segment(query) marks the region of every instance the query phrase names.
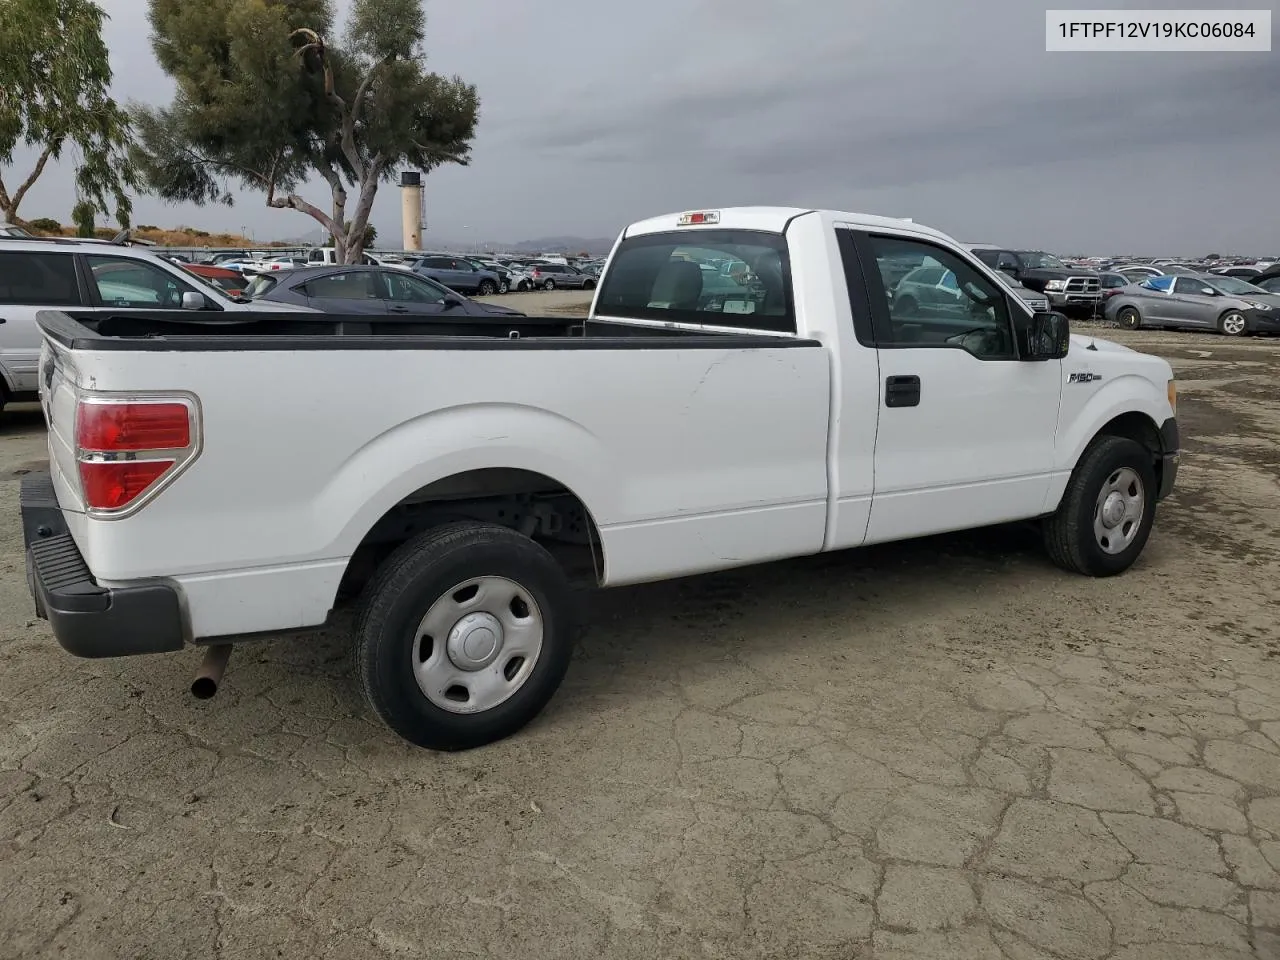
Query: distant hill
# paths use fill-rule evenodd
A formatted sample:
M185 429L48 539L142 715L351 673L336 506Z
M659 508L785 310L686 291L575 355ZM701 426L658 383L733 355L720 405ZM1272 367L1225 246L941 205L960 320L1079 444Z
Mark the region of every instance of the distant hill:
M585 238L573 236L554 236L519 242L511 246L511 252L540 253L579 253L584 252L594 255L604 255L610 253L615 237L597 238Z

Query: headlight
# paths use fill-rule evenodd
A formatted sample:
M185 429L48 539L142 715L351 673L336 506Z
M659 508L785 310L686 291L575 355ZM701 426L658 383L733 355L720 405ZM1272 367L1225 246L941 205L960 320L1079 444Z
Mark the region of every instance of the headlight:
M1170 379L1167 384L1167 391L1168 401L1172 412L1176 416L1177 397L1176 380Z
M1268 311L1272 308L1268 305L1254 301L1244 301L1251 309L1262 311Z
M1048 290L1060 291L1065 289L1067 284L1067 280L1050 280L1045 285L1045 289Z

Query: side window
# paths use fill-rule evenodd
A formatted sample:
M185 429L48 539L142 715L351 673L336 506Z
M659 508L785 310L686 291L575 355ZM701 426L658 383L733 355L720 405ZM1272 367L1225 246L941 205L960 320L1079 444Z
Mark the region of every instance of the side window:
M324 254L322 250L318 249L314 249L309 252L307 260L308 263L324 263Z
M116 257L89 255L86 259L99 297L103 303L110 306L143 307L175 309L181 306L182 294L198 290L154 264L143 261Z
M80 299L75 270L74 256L33 252L0 253L0 304L42 306L80 306Z
M1194 277L1181 276L1176 278L1174 288L1174 292L1178 294L1203 295L1207 286L1201 279Z
M1141 284L1144 288L1158 292L1167 294L1171 292L1174 278L1172 276L1165 275L1161 276L1152 276L1142 281Z
M389 287L389 299L396 302L433 303L440 303L448 293L411 275L389 272L383 275Z
M312 298L353 300L380 299L372 282L372 274L364 271L340 273L317 278L306 284L305 288L307 295Z
M905 347L946 347L963 349L981 359L992 360L1017 359L1007 297L999 285L950 251L922 241L898 237L869 236L866 242L881 274L879 290L872 284L871 295L875 312L887 317L887 329L880 332L880 344ZM890 285L894 261L912 254L927 258L941 265L938 280L949 274L954 278L956 297L925 297L912 296L912 290L898 296Z

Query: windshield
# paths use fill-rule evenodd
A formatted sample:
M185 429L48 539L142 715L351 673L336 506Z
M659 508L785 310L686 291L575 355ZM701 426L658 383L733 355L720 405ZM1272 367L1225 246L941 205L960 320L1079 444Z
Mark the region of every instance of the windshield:
M1041 252L1022 252L1018 254L1025 268L1034 269L1067 269L1065 264L1054 256Z
M1266 294L1267 291L1253 284L1235 277L1222 276L1224 277L1203 277L1205 283L1224 294L1233 296Z

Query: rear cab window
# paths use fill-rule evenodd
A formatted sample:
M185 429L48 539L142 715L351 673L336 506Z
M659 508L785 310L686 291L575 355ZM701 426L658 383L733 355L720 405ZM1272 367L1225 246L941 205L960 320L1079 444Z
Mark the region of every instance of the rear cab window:
M794 334L797 330L787 243L781 234L747 230L700 229L639 235L621 240L614 254L597 297L595 311L598 316L617 319L686 324Z

